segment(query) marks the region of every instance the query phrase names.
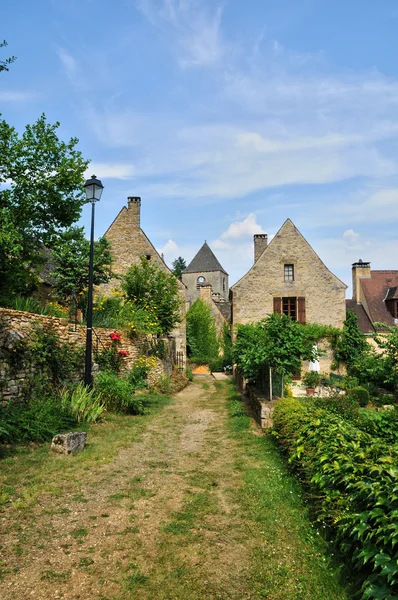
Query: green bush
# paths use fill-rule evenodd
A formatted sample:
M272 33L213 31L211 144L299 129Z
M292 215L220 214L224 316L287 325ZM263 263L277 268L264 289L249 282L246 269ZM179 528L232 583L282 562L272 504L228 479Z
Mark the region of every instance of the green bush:
M156 385L156 389L159 390L160 393L164 394L168 394L171 392L171 388L172 384L170 375L166 374L163 374L159 379L159 380Z
M185 371L188 381L192 382L194 378L192 371L188 366Z
M302 382L305 387L310 388L315 388L320 385L321 379L321 377L319 373L315 371L309 371L304 374L304 375L302 379Z
M384 440L376 439L346 420L325 410L303 404L291 399L279 401L274 412L274 423L277 439L307 486L319 521L334 534L334 540L339 551L344 554L363 583L358 596L363 599L392 599L396 597L398 582L398 524L396 516L398 508L397 488L398 468L398 447L387 444Z
M353 388L348 390L347 395L350 398L354 400L362 407L366 407L369 403L369 399L370 399L368 390L363 387L359 386Z
M191 361L200 364L206 364L210 361L217 359L219 352L219 343L216 328L215 319L211 312L210 308L202 299L197 299L192 305L188 311L186 316L187 330L187 348Z
M223 371L224 363L224 359L221 355L209 362L209 368L211 372L221 372Z
M398 411L396 407L394 410L377 411L371 410L360 410L357 421L357 426L363 431L369 434L374 438L378 437L383 439L390 444L398 444Z
M88 388L81 383L72 390L64 388L60 393L61 406L64 410L70 412L77 420L79 422L93 423L99 420L105 409L101 396L97 391L92 388Z
M0 433L0 443L9 444L35 442L43 442L50 439L58 433L69 430L75 426L77 422L76 418L68 407L62 407L60 401L47 393L46 395L38 394L26 403L15 403L11 402L4 407L0 406L0 420L1 424Z
M131 414L141 414L142 410L142 404L140 399L134 395L134 388L130 382L119 378L113 373L104 371L97 374L94 380L94 389L101 395L101 399L105 406L106 410Z
M314 407L321 408L329 412L342 417L347 420L354 421L358 418L359 412L359 405L356 399L346 395L335 394L329 397L317 398L310 401L310 402Z

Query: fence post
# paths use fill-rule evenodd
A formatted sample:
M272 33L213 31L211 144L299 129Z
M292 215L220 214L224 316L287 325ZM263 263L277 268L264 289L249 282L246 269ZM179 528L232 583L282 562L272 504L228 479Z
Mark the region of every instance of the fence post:
M272 368L270 365L269 369L269 373L270 391L270 400L271 402L273 397L272 380Z

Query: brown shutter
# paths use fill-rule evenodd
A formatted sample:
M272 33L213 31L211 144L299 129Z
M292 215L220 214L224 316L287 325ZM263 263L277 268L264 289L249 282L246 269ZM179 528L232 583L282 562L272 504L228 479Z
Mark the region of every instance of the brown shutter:
M305 301L305 297L298 297L297 299L298 321L299 323L304 324L306 323L306 316Z
M282 298L280 297L274 297L273 299L273 303L274 313L282 314Z

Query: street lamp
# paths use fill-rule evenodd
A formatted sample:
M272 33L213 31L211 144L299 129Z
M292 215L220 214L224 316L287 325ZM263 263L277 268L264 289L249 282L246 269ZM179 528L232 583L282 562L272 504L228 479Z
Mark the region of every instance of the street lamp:
M87 201L92 204L91 226L90 245L89 268L89 282L88 289L87 312L86 318L87 322L86 339L85 370L85 375L84 382L85 386L91 386L92 382L92 316L93 294L93 270L94 248L94 225L95 203L100 200L102 193L104 187L100 180L97 179L95 175L92 175L91 179L87 180L84 185Z

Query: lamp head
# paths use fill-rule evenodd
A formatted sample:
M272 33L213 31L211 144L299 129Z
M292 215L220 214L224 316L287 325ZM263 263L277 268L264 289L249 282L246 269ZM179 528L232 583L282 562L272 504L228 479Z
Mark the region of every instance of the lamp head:
M100 200L102 193L104 187L101 181L97 179L95 175L92 175L91 179L88 179L83 186L85 190L86 194L86 198L88 202L95 202Z

